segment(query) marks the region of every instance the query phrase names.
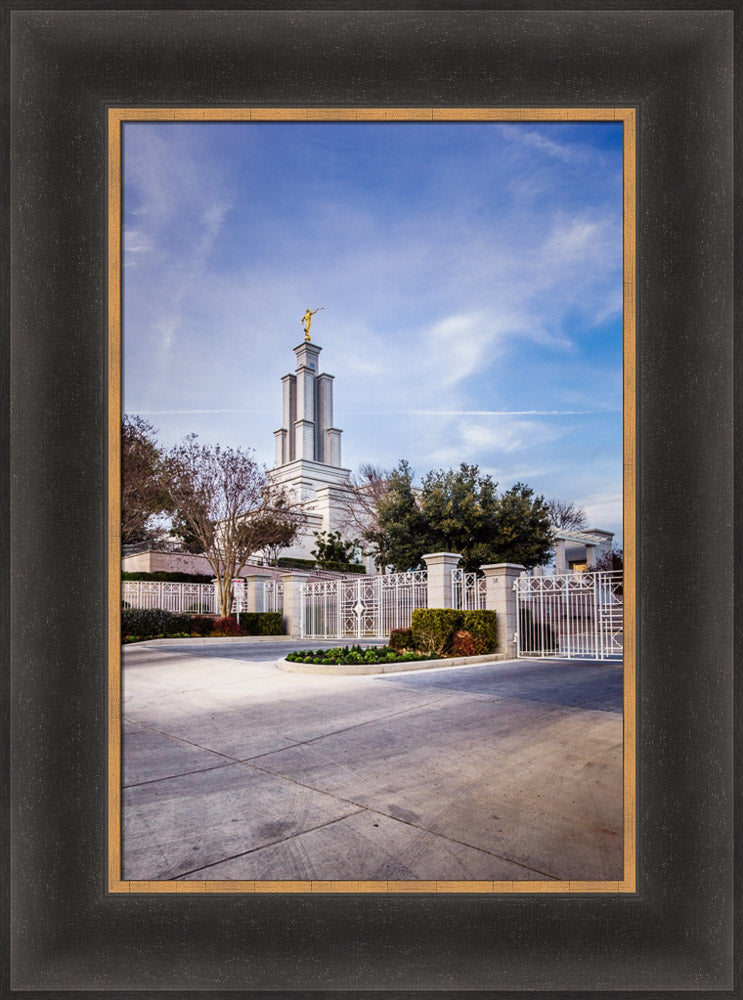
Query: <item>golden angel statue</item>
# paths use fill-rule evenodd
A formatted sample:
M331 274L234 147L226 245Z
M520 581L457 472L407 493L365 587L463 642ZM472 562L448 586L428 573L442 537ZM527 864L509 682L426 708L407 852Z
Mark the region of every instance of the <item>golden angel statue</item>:
M304 326L305 342L310 341L310 337L309 333L311 322L311 317L317 313L320 309L324 309L324 307L319 307L319 308L311 311L307 307L301 319Z

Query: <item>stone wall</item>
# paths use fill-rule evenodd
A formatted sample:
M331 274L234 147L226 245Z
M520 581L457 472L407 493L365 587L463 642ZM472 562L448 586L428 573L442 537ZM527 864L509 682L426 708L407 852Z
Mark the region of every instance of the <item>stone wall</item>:
M202 555L196 555L184 553L172 553L152 551L126 556L122 560L122 572L174 572L190 574L201 574L212 577L213 573L207 559ZM280 577L287 569L276 569L250 563L244 568L242 575L257 573Z

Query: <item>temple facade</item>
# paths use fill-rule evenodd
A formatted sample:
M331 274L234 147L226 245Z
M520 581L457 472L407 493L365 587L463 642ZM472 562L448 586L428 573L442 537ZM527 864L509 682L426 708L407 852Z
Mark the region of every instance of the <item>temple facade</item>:
M320 355L323 348L307 340L293 349L296 357L296 370L282 377L283 418L281 427L275 431L275 466L267 474L272 485L283 487L293 500L301 503L308 523L292 545L281 551L282 557L311 559L315 541L314 532L330 532L338 530L345 535L351 494L348 488L350 471L341 465L341 430L333 425L333 375L320 372Z

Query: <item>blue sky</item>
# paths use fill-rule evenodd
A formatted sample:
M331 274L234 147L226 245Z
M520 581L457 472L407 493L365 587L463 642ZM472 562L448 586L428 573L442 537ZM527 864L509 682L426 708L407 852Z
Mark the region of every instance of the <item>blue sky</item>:
M363 461L389 468L407 457L419 478L430 469L475 462L505 489L520 479L547 496L576 501L587 510L590 525L621 533L622 457L622 126L614 123L153 122L124 125L124 410L149 419L166 447L193 431L204 441L252 448L267 467L273 466L274 432L281 424L281 376L296 366L292 350L303 338L300 318L305 308L325 307L313 319L311 339L323 348L321 369L335 375L335 425L343 428L343 465L355 469Z

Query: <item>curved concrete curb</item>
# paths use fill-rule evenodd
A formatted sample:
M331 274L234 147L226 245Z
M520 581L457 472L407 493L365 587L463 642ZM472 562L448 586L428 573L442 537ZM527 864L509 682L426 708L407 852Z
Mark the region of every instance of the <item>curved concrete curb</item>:
M277 668L289 672L309 674L344 676L397 673L436 668L483 663L508 660L506 654L494 654L433 660L415 661L377 665L367 664L354 664L340 665L312 664L289 661L285 658L279 659L276 663Z
M122 643L122 646L136 646L143 647L153 645L171 645L219 644L240 643L247 644L267 642L294 641L294 637L285 635L262 636L212 637L165 638L145 640L138 643Z

